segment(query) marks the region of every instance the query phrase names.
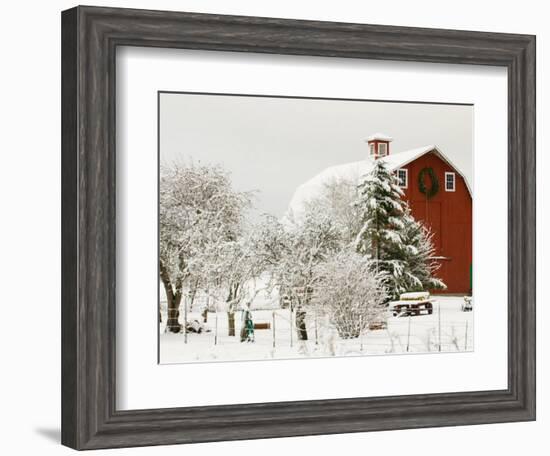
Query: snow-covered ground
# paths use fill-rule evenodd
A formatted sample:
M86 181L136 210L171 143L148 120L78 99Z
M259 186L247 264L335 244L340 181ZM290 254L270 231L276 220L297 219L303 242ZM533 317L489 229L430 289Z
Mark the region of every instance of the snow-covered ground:
M367 330L360 338L344 340L339 337L335 329L331 327L326 319L309 312L306 317L308 341L299 341L289 309L252 310L253 323L270 323L270 329L255 330L255 342L240 342L239 335L242 323L240 311L236 315L236 336L228 336L228 324L226 312L209 312L206 326L211 330L200 334L188 333L186 343L184 334L165 333L164 322L160 328L160 363L171 363L233 361L341 356L351 356L409 353L472 351L474 347L473 334L473 312L461 312L462 297L437 296L433 314L410 317L395 317L389 315L387 329ZM199 312L188 312L188 321L197 320L202 321ZM162 322L166 321L165 314Z

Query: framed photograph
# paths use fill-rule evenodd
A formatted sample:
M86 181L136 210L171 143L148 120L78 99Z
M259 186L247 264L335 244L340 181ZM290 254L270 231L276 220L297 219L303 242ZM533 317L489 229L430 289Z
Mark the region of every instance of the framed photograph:
M77 6L62 13L62 441L76 450L535 420L535 36L524 35Z
M414 353L473 351L472 209L473 105L204 93L160 91L158 96L159 182L159 331L159 363L209 362ZM377 132L364 136L366 125L399 132L400 139ZM433 144L416 143L418 136Z

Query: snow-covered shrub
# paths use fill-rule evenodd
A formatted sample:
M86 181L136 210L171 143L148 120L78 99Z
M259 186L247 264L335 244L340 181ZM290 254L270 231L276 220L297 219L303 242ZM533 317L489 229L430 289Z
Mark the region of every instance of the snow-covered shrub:
M383 317L385 308L381 305L387 299L381 275L376 272L371 261L366 257L355 252L350 249L346 249L325 260L316 267L316 272L318 279L317 284L314 289L313 300L317 310L328 315L331 322L342 339L356 338L369 327L370 322L378 321Z

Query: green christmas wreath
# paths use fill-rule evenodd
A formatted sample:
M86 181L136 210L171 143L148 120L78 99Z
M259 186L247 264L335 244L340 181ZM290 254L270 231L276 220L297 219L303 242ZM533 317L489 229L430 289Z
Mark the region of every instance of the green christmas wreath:
M431 198L437 194L439 190L439 183L436 175L432 167L424 167L420 172L418 177L418 181L419 189L421 193L426 195L428 199ZM429 189L427 189L424 180L426 173L429 176L431 185Z

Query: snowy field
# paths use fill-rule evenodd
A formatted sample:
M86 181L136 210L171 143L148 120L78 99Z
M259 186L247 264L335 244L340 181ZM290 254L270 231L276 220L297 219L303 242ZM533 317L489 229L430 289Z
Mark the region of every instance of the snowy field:
M309 312L306 318L308 341L299 341L289 309L269 309L265 303L251 312L254 323L269 323L270 329L255 330L255 342L240 342L239 336L242 323L241 312L235 313L236 336L228 336L228 321L226 312L209 312L206 326L210 332L181 334L165 333L166 314L163 312L160 328L160 364L175 363L234 361L320 357L442 352L473 351L473 312L462 312L463 297L435 296L433 315L395 317L388 313L387 328L364 331L360 338L344 340L340 338L335 330L326 319ZM187 321L202 320L199 311L187 313Z

